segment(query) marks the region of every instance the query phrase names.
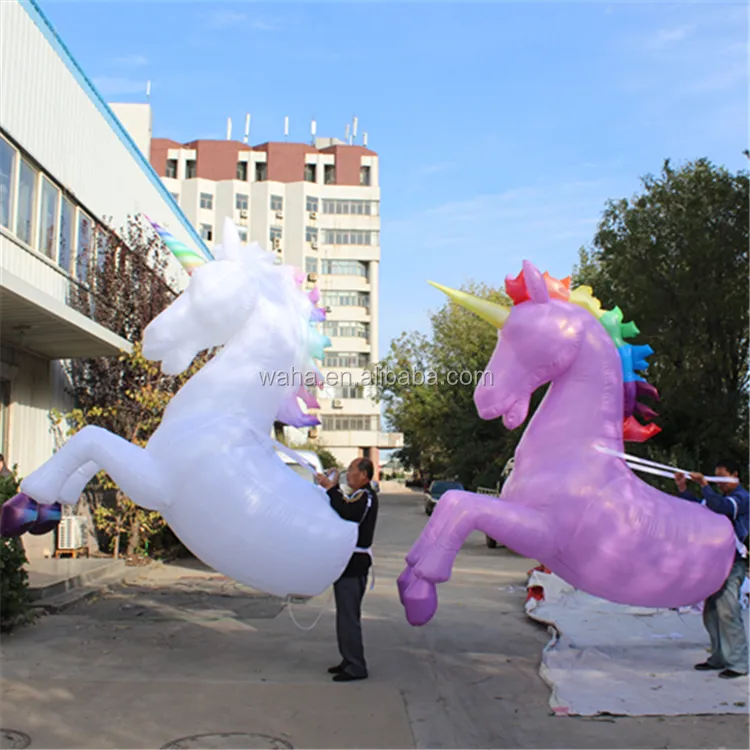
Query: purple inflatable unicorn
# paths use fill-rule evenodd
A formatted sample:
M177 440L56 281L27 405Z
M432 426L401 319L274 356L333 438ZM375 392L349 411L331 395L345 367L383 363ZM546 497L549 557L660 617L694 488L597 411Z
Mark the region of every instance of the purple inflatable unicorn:
M626 345L623 340L639 332L633 324L624 324L619 309L605 312L586 286L570 292L566 284L543 275L526 260L521 276L506 281L506 289L514 304L511 310L464 293L439 287L456 301L500 329L497 345L474 397L479 416L487 420L502 417L506 428L515 429L525 421L532 393L547 382L552 385L526 429L516 451L514 469L498 499L461 491L446 492L406 559L407 566L398 580L399 593L410 625L426 624L437 611L437 584L449 580L456 555L469 534L478 529L518 553L537 560L573 586L595 596L626 605L670 608L694 604L718 590L727 576L735 554L735 537L730 521L701 506L658 491L636 477L622 459L600 452L600 448L622 454L625 440L641 442L659 431L655 425L644 426L634 419L634 412L649 420L655 413L635 400L639 395L657 393L634 370L644 370L651 348Z

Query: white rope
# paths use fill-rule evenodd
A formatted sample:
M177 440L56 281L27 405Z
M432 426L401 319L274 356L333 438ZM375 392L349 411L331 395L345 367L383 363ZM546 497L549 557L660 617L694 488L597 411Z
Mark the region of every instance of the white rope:
M316 626L322 617L329 605L333 596L333 590L332 588L326 600L323 604L320 611L313 622L311 626L304 626L300 625L294 615L292 608L292 599L291 595L288 595L287 600L287 607L293 622L298 629L309 632Z
M609 449L602 446L596 446L596 450L601 453L623 459L631 469L664 477L673 478L676 473L684 474L689 479L691 474L689 471L641 458ZM736 478L711 476L705 478L707 482L724 483L732 483L737 481ZM654 467L650 469L646 467ZM659 469L663 471L656 471Z

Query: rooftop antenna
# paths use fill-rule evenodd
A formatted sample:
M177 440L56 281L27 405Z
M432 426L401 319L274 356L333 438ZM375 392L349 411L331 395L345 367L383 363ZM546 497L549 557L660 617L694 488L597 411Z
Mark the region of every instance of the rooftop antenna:
M313 118L311 121L311 145L314 145L317 132L317 124L315 119Z
M245 122L245 130L243 142L247 145L249 142L249 137L250 131L251 117L250 113L247 112Z
M151 80L147 81L146 90L146 97L147 101L150 101L151 87Z
M289 118L287 115L284 120L284 136L288 138L289 132Z
M350 124L348 123L346 124L345 135L345 141L351 143L350 132Z
M368 134L367 132L363 132L363 146L367 147L368 143Z
M231 140L232 124L231 118L227 118L227 124L226 139L227 141Z
M357 134L358 120L357 116L354 116L353 119L352 132L352 136L353 140L356 140Z

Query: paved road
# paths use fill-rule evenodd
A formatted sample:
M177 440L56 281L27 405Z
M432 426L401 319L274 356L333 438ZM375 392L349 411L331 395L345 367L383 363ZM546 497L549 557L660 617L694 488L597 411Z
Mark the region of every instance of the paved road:
M47 617L3 642L2 726L28 734L34 748L134 748L171 747L422 748L746 748L746 717L621 718L585 719L552 717L548 707L549 690L537 675L541 651L548 639L546 632L523 615L525 573L534 563L502 550L488 550L481 535L470 538L460 555L452 581L440 588L441 603L436 619L425 628L413 629L405 621L394 584L405 554L426 520L416 493L383 493L382 510L376 543L376 586L366 597L365 634L372 679L347 685L332 684L324 669L337 661L331 606L327 596L291 608L301 627L308 627L322 610L323 616L311 631L299 630L281 601L246 590L193 562L152 566L136 580L62 614ZM213 733L210 739L184 739Z

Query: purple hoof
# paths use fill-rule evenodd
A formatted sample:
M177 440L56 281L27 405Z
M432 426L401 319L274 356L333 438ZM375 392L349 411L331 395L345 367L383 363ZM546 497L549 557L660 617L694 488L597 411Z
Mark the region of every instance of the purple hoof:
M413 581L414 579L414 575L411 567L406 567L398 578L397 583L400 601L405 607L405 595L406 591Z
M20 493L3 504L0 510L0 536L7 537L18 537L30 529L36 522L39 516L39 504L25 493Z
M61 518L61 507L60 503L55 503L50 505L39 504L37 520L33 524L28 530L28 533L34 535L43 535L55 529L60 522Z
M407 620L411 626L420 626L424 625L430 621L434 615L437 609L437 594L436 587L428 582L420 579L415 579L404 594L404 606Z

